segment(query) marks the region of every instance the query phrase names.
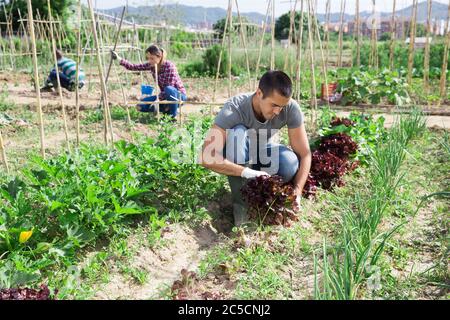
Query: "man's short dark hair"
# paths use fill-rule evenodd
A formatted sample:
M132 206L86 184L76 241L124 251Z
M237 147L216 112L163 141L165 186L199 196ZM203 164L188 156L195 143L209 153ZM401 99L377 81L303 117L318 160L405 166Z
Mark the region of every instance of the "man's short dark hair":
M63 55L62 51L58 49L56 49L56 56L58 60L62 59Z
M263 98L269 96L275 91L281 95L287 98L291 97L292 93L292 82L290 78L287 74L282 71L276 70L270 70L265 73L261 78L259 82L259 88L263 94Z

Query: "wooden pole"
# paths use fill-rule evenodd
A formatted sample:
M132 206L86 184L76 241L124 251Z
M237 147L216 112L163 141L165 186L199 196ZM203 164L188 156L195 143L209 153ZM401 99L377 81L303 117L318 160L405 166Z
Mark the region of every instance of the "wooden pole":
M41 23L36 22L36 33L38 37L39 40L42 40L43 38L42 30L41 26L42 27ZM38 21L40 21L42 20L40 16L39 10L37 8L36 10L36 16Z
M96 23L98 32L99 45L102 50L103 50L104 46L105 48L104 43L103 30L102 26L101 21L97 15ZM107 115L107 121L104 121L104 126L105 133L108 129L105 127L109 125L110 118L109 113L109 107L106 111ZM103 55L101 63L103 71L106 72L105 66L104 64ZM108 87L106 81L105 80L106 89L107 91ZM102 101L100 101L100 106L102 103ZM103 97L100 98L103 99Z
M314 47L312 31L312 21L311 23L312 17L312 0L308 0L308 36L309 46L311 54L310 53L311 59L311 107L312 111L311 115L311 119L313 127L313 131L315 128L316 121L317 103L316 92L315 69L315 62Z
M31 51L29 42L29 38L28 38L26 30L27 30L22 20L21 12L19 8L18 10L18 14L21 21L20 22L24 32L24 35L26 47L26 51L27 53Z
M295 19L296 9L296 7L298 0L295 0L294 6L292 8L291 6L290 17L290 21L288 37L288 43L287 48L285 53L285 57L283 69L284 70L286 71L288 63L288 58L290 55L290 46L292 39L293 27Z
M7 56L6 50L3 45L3 41L0 41L0 49L2 61L2 65L6 65L5 60L6 54ZM0 34L2 34L2 25L0 22Z
M321 53L322 71L322 76L324 80L325 85L328 98L328 82L327 76L328 78L327 69L327 65L326 67L324 52L320 35L319 27L317 23L315 10L314 7L312 13L314 18L313 23L313 27L316 34L319 45L320 53ZM329 99L327 98L326 100L328 106L329 108Z
M113 51L117 50L116 49L120 34L126 8L124 5L121 15L121 18L116 35L114 42ZM105 82L105 84L107 84L113 61L111 57L110 61L106 75Z
M271 52L270 69L273 70L275 69L275 0L273 0L272 3L272 8L271 27Z
M238 5L238 1L236 0L235 0L236 8L240 25L240 32L245 55L248 79L249 90L252 90L251 75L250 70L249 55L248 57L246 34L246 27L244 28Z
M157 97L156 103L157 102L159 102L159 89L158 72L158 64L156 64L155 67L155 83L156 81L155 89L155 93ZM157 103L155 104L156 108L157 118L159 122L160 117L160 113L159 106L161 106Z
M296 64L296 82L297 86L296 90L297 94L297 99L300 103L301 101L301 82L302 84L301 78L302 56L302 50L303 32L304 10L304 0L301 0L301 15L300 19L299 26L300 29L298 34L299 34L297 42L296 59L297 63Z
M391 20L391 32L390 51L390 69L393 70L394 68L394 53L395 47L396 27L396 0L393 0L393 8Z
M270 10L271 2L273 0L269 0L266 12L266 15L263 23L262 32L259 48L258 56L256 65L255 70L255 84L254 86L256 89L257 85L257 79L259 72L260 63L261 57L264 41L266 26L268 22L268 18Z
M36 95L37 103L37 108L39 121L40 131L40 138L41 154L44 159L45 157L45 148L44 133L43 118L41 101L40 92L39 77L37 56L36 49L36 42L34 26L33 17L33 12L31 0L27 0L28 18L29 31L31 38L33 56L34 78Z
M361 66L361 34L360 25L361 27L360 20L360 4L359 0L356 0L356 22L355 26L356 38L356 64L358 68Z
M76 84L75 99L76 107L75 105L76 113L76 147L78 148L80 144L80 107L79 84L79 77L81 58L80 60L81 50L81 31L82 23L81 21L82 17L81 0L78 0L78 19L79 23L78 27L76 31L77 37L76 62Z
M105 123L104 130L104 140L105 144L108 144L108 132L109 112L109 108L107 90L104 75L102 64L102 58L100 52L100 46L97 33L96 21L94 11L92 5L91 0L88 0L88 4L91 18L92 22L92 29L96 50L97 60L97 64L100 80L100 81L104 111L104 119ZM113 143L113 132L111 132L111 143ZM112 123L110 127L112 129Z
M427 3L427 26L426 39L424 57L424 72L423 77L425 93L428 94L429 92L429 73L430 51L430 45L429 38L431 35L431 18L432 4L432 0L428 0Z
M134 36L136 40L135 45L138 49L137 50L138 61L142 64L142 60L140 50L140 45L139 34L137 30L136 25L134 21L134 18L132 18L133 28L134 32ZM140 73L141 83L144 83L144 76L142 70ZM147 77L147 73L145 73L145 79L149 84L150 82L150 81ZM128 79L126 79L126 82L129 83ZM144 33L147 31L146 29ZM133 50L135 50L134 48Z
M371 33L372 37L371 38L372 42L371 51L371 66L376 68L377 70L378 68L378 64L377 43L377 22L375 18L376 10L376 0L372 0L373 7L372 14L372 28Z
M232 13L232 1L230 0L231 6L231 13L229 16L229 23L228 42L228 97L230 98L232 95L232 76L231 72L232 62L232 36L233 32Z
M0 152L2 156L2 161L6 171L9 175L9 170L7 158L6 153L2 136L1 131L0 132Z
M10 58L11 66L12 70L15 70L15 45L13 40L12 27L12 22L9 17L4 3L3 2L3 7L5 18L6 26L6 30L8 34L9 41L10 47Z
M103 24L103 29L102 26L101 20L97 19L99 27L99 34L98 32L100 43L102 50L102 52L105 47L104 44L104 40L103 33L105 33L106 41L107 45L108 44L112 41L110 41L108 25L107 24ZM112 121L111 110L108 103L108 107L107 111L109 130L111 137L111 141L113 141L113 132ZM103 70L106 70L105 66L105 62L102 56L102 64ZM108 90L108 84L107 86L106 75L105 78L105 82L106 90Z
M341 0L340 22L339 25L339 30L338 47L339 45L338 54L338 67L342 67L342 61L343 41L343 24L345 8L345 4L346 0Z
M408 70L407 81L410 86L412 82L412 75L414 56L414 50L415 40L416 28L417 6L418 1L417 0L413 0L413 12L411 20L410 31L410 42L409 47L408 66Z
M56 53L56 44L53 31L53 20L51 10L50 0L47 0L48 13L48 17L50 24L50 35L52 43L52 49L54 62L54 66L56 73L57 79L58 91L63 118L63 126L65 135L67 152L71 153L68 131L66 112L62 91L60 78L58 64L58 59Z
M449 29L450 23L450 0L449 1L447 18L445 26L444 35L446 35L443 59L441 72L440 85L440 91L441 101L444 102L447 97L448 91L448 89L446 85L446 78L448 65L448 61L450 42L450 33Z
M326 4L325 15L325 43L326 61L326 65L328 65L329 59L329 33L330 15L330 0L327 0Z
M231 0L229 0L228 5L227 16L225 22L224 31L223 35L222 40L221 50L219 54L219 58L217 67L215 80L213 94L213 102L217 101L216 100L216 95L218 79L220 74L220 70L222 57L225 44L226 32L227 32L229 16L231 15L231 4L232 4ZM213 112L213 108L211 105L210 110L210 114L211 116Z

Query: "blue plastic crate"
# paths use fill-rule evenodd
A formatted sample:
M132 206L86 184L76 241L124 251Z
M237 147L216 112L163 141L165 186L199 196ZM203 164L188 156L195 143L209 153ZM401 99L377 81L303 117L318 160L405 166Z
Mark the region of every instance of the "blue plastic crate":
M141 94L146 95L152 95L154 88L152 86L148 85L141 85Z

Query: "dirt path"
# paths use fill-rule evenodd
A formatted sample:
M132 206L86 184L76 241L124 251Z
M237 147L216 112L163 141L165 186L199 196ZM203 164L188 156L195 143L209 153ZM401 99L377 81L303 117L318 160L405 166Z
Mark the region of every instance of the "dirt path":
M166 288L170 288L173 282L179 278L182 269L195 270L202 259L210 249L219 243L220 238L216 231L207 224L196 229L192 229L176 224L166 228L161 240L166 244L159 248L152 248L148 246L140 246L138 251L129 264L131 268L136 268L145 271L148 275L148 280L143 284L137 284L126 276L118 268L113 267L110 273L110 281L105 285L99 285L96 289L96 293L93 299L141 299L160 298L161 293ZM136 246L140 242L134 237L130 237L127 242L131 246Z

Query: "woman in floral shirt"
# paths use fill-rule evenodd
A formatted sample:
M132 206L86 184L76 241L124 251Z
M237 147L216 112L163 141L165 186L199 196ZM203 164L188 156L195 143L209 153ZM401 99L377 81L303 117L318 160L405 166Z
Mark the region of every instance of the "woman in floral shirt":
M174 63L166 59L166 52L161 48L156 45L151 45L146 50L146 57L148 62L140 64L133 64L122 58L115 52L111 50L112 58L118 60L120 64L128 70L135 71L150 71L154 79L156 79L155 70L155 66L157 66L158 84L160 89L159 100L175 101L181 99L182 101L186 101L186 91ZM177 114L179 104L160 104L160 112L170 115L175 118ZM138 110L144 112L154 112L154 105L143 104L138 106ZM155 96L143 98L142 101L155 101L157 97Z

